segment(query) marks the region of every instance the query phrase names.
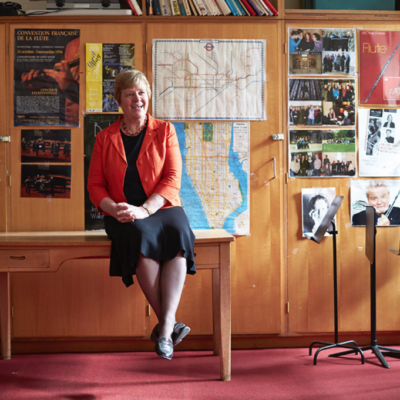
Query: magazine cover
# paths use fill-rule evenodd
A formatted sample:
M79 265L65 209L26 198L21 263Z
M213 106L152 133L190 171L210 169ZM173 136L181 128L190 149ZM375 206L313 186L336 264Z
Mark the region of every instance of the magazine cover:
M400 75L399 71L400 43L400 30L393 30L389 31L381 30L359 30L360 72L360 105L396 105L400 104Z

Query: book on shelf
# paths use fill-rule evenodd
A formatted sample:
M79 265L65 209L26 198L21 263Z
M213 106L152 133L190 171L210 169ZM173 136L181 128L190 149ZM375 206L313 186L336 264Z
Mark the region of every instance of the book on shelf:
M246 15L246 13L239 1L240 0L233 0L237 9L238 9L239 15Z
M231 10L230 9L226 3L225 0L216 0L217 3L220 9L221 9L222 15L224 15L224 16L232 14Z
M246 15L249 16L251 15L247 9L247 8L242 1L243 0L238 0L238 1L242 7L245 12Z
M195 0L188 0L190 6L192 10L193 15L197 16L201 15L199 10L197 6L197 4Z
M238 15L236 9L234 8L232 2L231 4L231 0L225 0L228 6L231 11L231 13L235 16L237 16Z
M153 14L156 15L161 15L161 13L160 0L153 0Z
M164 16L171 16L172 14L171 12L171 8L169 0L160 0L161 15Z
M183 0L178 0L179 7L180 11L180 13L182 16L186 16L187 15L186 12L183 2Z
M278 11L276 9L271 3L269 0L264 0L264 1L268 6L272 12L274 16L278 15Z
M251 16L255 16L257 15L255 11L252 7L247 0L241 0L244 5L248 11Z
M193 15L192 14L188 1L188 0L183 0L183 3L185 10L187 16Z
M137 0L127 0L127 2L132 11L132 12L135 16L139 16L143 14L142 11L139 6L137 2Z
M253 1L254 0L247 0L248 2L254 10L258 16L262 15L260 10L258 8Z
M199 11L199 15L203 16L207 16L208 14L208 12L202 0L194 0L195 4L197 4L197 5Z
M180 10L178 0L170 0L171 10L173 16L180 16Z

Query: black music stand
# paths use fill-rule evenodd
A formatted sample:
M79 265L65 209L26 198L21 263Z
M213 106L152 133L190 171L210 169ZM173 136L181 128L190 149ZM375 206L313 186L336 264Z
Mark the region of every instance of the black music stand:
M345 196L336 196L321 223L314 235L308 234L304 234L307 238L319 244L327 231L329 233L333 236L333 267L334 289L334 321L335 341L334 343L317 341L312 342L309 348L309 355L312 356L312 347L317 344L325 345L317 350L314 356L314 365L317 365L317 358L320 352L329 349L338 347L350 349L356 353L360 352L362 364L365 363L363 352L359 348L357 344L354 340L339 343L338 336L338 310L337 287L337 257L336 238L337 230L334 222L334 218ZM327 229L332 226L331 232Z
M365 201L358 201L358 203L366 208L366 228L365 245L366 249L365 252L367 257L370 262L370 273L371 319L371 337L370 346L362 347L361 350L371 350L379 360L384 367L389 369L390 368L383 355L400 358L400 350L393 349L381 346L377 344L376 313L376 231L375 208ZM348 351L329 355L331 357L337 357L350 354L355 352L355 350ZM385 353L381 353L381 350L385 350Z

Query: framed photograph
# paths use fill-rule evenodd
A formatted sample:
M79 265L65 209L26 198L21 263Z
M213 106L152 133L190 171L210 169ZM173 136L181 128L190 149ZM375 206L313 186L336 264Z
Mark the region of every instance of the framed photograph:
M359 199L365 201L375 208L376 213L375 217L377 226L400 226L400 181L396 180L351 180L351 205L350 209L351 215L351 222L352 226L365 226L366 222L366 215L365 208L358 203Z
M318 228L331 204L335 197L335 188L303 188L301 192L302 204L302 227L303 237L305 237L305 233L314 234ZM329 235L327 232L325 236ZM336 223L336 216L335 221Z
M21 197L28 198L48 198L65 199L71 197L71 166L65 165L48 165L26 164L21 164Z
M21 162L31 162L35 163L42 162L49 162L53 163L60 162L71 162L71 130L27 130L23 129L21 132Z

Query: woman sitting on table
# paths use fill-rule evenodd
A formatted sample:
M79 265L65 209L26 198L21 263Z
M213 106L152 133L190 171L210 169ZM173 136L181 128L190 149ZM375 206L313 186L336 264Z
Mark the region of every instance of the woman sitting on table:
M184 324L175 322L175 316L181 296L186 274L196 274L193 249L195 237L190 228L188 219L180 204L179 193L181 181L182 161L175 129L172 124L152 118L147 112L151 91L150 86L144 74L135 70L121 72L115 79L114 96L124 114L114 123L97 135L91 159L88 181L88 190L93 203L104 215L106 233L112 240L110 268L110 276L120 276L127 287L134 283L132 275L136 275L140 286L158 318L158 323L152 331L151 338L156 344L155 351L161 357L170 360L173 355L173 346L179 343L191 329Z

